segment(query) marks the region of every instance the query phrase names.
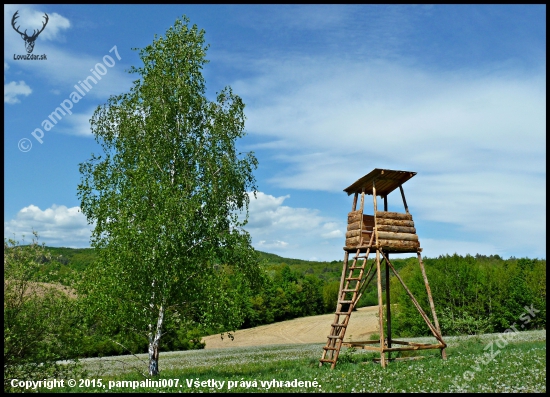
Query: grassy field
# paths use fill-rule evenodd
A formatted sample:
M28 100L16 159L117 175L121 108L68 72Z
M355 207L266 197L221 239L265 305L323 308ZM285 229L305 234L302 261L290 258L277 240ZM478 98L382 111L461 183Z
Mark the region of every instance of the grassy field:
M438 351L423 351L424 359L412 361L392 361L385 370L373 362L374 354L359 350L343 349L337 366L333 371L327 366L319 369L318 364L323 344L298 344L162 353L160 359L161 375L156 386L139 373L146 370L146 355L114 357L84 360L88 381L77 380L77 387L63 387L40 391L90 392L342 392L546 392L546 330L506 334L491 334L463 337L447 337L448 349L448 360L442 361ZM421 342L433 341L432 338L413 338Z

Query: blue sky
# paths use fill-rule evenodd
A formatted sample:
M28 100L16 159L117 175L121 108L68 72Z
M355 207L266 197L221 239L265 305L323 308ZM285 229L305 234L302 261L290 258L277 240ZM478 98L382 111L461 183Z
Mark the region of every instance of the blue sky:
M204 70L209 98L228 84L244 100L248 135L238 145L242 151L254 151L260 163L256 175L259 194L250 206L249 230L255 248L294 259L342 260L347 211L351 210L352 199L342 190L374 168L414 171L418 174L403 186L425 257L454 253L546 258L546 5L358 5L131 5L4 5L4 237L28 238L34 228L48 246L89 247L90 227L79 210L76 188L80 179L78 165L100 150L90 133L88 120L97 106L106 102L109 96L130 90L134 76L126 73L130 66L141 66L134 47L143 48L168 29L182 14L206 31L209 63ZM41 28L46 12L50 20L36 40L33 55L46 55L46 60L13 59L26 53L24 41L10 23L17 10L19 30L30 33ZM104 75L75 103L69 99L77 84L86 79L94 68ZM41 125L63 102L68 110L46 131ZM389 210L403 211L399 191L389 194ZM367 213L372 213L372 196L367 196Z

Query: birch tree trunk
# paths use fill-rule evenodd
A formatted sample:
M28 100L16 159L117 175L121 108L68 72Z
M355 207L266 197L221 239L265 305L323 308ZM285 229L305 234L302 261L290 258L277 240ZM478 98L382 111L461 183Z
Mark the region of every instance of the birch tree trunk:
M162 335L162 329L164 313L164 305L161 305L159 311L156 329L154 334L150 331L149 338L149 344L148 348L149 356L149 376L157 376L159 373L158 360L159 362L159 347L160 339Z

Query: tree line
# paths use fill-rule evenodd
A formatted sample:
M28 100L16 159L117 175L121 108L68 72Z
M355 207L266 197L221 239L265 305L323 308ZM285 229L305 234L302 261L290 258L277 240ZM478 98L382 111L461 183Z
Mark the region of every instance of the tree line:
M502 332L514 325L520 330L545 329L546 325L546 259L512 258L505 260L496 255L463 256L455 254L423 259L438 318L443 335L458 335ZM392 334L404 336L418 336L431 335L427 327L409 297L396 278L392 276L391 281L392 303L396 303L392 318ZM426 313L430 313L428 299L421 272L415 257L411 258L408 264L401 269L400 275ZM523 321L527 308L535 311L528 322Z

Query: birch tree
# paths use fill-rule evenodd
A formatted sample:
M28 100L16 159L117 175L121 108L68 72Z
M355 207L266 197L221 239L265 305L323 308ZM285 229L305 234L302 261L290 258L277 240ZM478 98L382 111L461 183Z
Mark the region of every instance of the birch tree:
M255 281L261 279L256 255L247 232L243 229L248 217L249 192L257 193L253 171L258 165L253 153L239 153L235 141L245 135L244 102L227 87L217 93L214 101L208 100L202 70L207 61L204 34L184 16L168 29L164 37L155 37L152 44L138 51L143 66L129 69L138 77L128 93L110 97L106 104L99 106L90 121L92 133L104 152L80 164L81 181L78 187L81 209L90 224L95 224L90 243L98 250L99 259L86 276L85 288L91 311L107 323L139 332L147 338L149 355L148 371L151 376L159 374L159 348L167 315L199 322L221 332L236 329L243 320L243 302Z

